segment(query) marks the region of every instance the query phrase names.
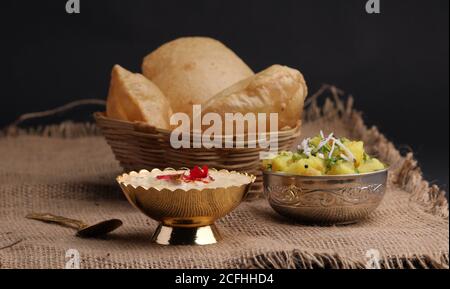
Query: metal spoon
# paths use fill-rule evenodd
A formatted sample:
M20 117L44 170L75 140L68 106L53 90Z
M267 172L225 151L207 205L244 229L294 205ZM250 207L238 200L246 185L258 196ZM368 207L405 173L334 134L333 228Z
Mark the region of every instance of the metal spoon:
M100 222L93 225L88 225L82 221L63 217L47 213L30 213L25 218L37 220L45 222L56 223L68 227L76 229L77 231L76 235L80 237L85 237L87 238L101 236L106 234L118 228L123 224L121 220L117 219L111 219Z

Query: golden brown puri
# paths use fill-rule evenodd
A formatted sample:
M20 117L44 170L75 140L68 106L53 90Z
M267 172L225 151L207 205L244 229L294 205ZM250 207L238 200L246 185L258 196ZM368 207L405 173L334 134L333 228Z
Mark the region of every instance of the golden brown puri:
M172 110L169 102L157 86L141 74L136 73L132 73L118 65L114 65L112 72L110 86L107 101L107 115L112 118L131 121L142 121L159 128L169 129L169 119L172 114Z
M225 89L213 97L202 106L202 114L204 115L209 112L214 112L221 115L224 122L224 113L241 113L244 115L247 113L266 113L268 118L269 113L278 113L278 129L280 130L295 127L300 119L303 110L304 100L307 95L307 87L302 74L297 70L284 66L278 65L274 65L257 74L239 82ZM265 127L269 128L268 120Z
M253 71L232 51L219 41L210 38L202 37L185 37L174 40L163 45L145 57L142 64L142 68L143 74L157 85L169 100L174 112L182 112L192 115L192 104L201 104L207 101L213 96L233 84L241 80L253 75Z

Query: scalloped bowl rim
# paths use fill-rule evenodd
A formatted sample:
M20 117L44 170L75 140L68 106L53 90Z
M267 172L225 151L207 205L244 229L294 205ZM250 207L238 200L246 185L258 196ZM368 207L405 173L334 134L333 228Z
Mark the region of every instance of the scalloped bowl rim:
M152 187L146 188L142 186L135 186L131 184L125 184L123 178L132 174L136 174L138 175L143 172L147 172L150 173L156 170L161 172L168 171L177 171L172 168L166 168L162 170L158 169L159 168L155 168L150 171L143 169L139 170L139 172L135 171L131 171L127 173L124 173L116 177L116 181L122 186L128 189L132 188L135 190L143 190L148 191L155 190L161 192L167 191L171 193L176 192L195 193L199 193L206 190L213 191L211 190L223 189L240 188L244 186L247 186L255 182L256 178L254 175L246 173L240 173L236 171L229 171L225 169L218 170L211 167L209 170L213 170L217 172L221 172L224 171L228 173L244 175L250 177L250 182L239 185L235 185L224 187L215 187L200 189L188 189L190 190L178 189L173 190L166 188L159 189ZM184 169L183 167L178 170Z

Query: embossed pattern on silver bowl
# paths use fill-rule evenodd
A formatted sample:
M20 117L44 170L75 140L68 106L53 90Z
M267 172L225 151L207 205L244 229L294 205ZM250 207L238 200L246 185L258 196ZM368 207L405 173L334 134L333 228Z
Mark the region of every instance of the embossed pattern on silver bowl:
M271 206L275 211L284 216L301 222L321 224L346 224L356 222L365 218L378 207L385 193L387 179L388 169L369 173L348 175L330 176L302 176L276 172L264 171L263 175L264 183L264 192Z

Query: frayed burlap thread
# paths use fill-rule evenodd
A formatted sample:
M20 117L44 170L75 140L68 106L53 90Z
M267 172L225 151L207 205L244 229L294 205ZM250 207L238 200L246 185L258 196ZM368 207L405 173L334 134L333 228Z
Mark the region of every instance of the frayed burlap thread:
M342 101L342 92L332 86L324 86L319 93L310 98L304 117L302 137L316 134L320 129L364 141L369 151L391 165L387 193L380 207L366 220L353 225L320 227L297 224L276 214L264 199L242 203L237 209L217 222L224 238L219 244L204 246L160 246L150 243L150 237L157 224L130 206L122 195L114 180L121 170L110 149L93 124L66 123L32 129L9 128L1 133L0 142L0 268L63 268L68 260L65 254L68 249L78 249L81 259L81 268L303 268L324 268L349 269L366 268L370 262L370 252L379 252L378 266L389 269L449 268L449 247L448 204L443 191L423 179L420 169L411 152L404 156L377 129L365 127L360 112L353 110L353 98ZM71 229L26 219L25 215L31 212L49 212L83 220L90 223L109 218L120 218L125 224L105 239L79 239ZM317 105L317 97L328 92L332 96L322 105Z

